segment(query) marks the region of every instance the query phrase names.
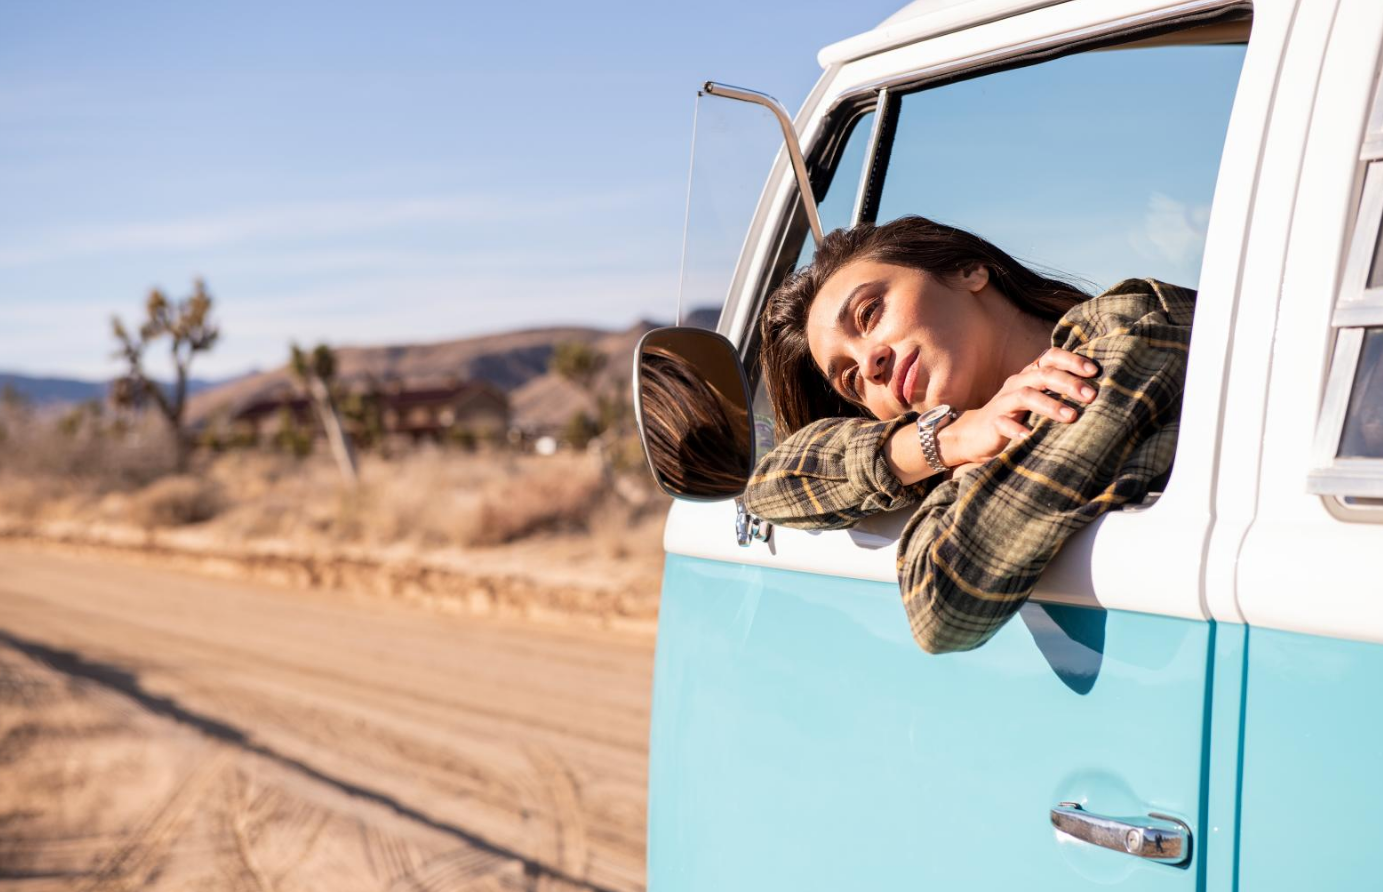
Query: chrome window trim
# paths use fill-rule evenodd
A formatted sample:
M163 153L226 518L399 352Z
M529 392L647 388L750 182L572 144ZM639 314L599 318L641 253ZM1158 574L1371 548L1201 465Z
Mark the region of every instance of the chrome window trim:
M1354 372L1362 346L1364 329L1356 327L1339 330L1337 334L1315 438L1313 442L1313 475L1335 464L1354 376Z
M1052 55L1080 52L1087 44L1104 43L1145 30L1158 29L1175 29L1182 24L1215 17L1237 10L1252 13L1252 0L1189 0L1175 6L1138 14L1098 25L1087 26L961 59L925 67L858 86L837 96L827 111L828 117L841 105L856 101L885 89L902 93L918 89L937 79L966 72L980 73L992 68L1034 57L1041 58Z
M1369 117L1364 141L1361 153L1361 160L1370 161L1383 159L1383 82L1380 82Z
M899 104L889 88L879 89L874 109L873 129L867 146L851 220L852 227L862 222L876 223L878 205L887 167L886 161L891 157L891 148L898 117ZM880 165L881 155L886 163Z
M1361 519L1363 514L1377 520L1378 508L1348 505L1347 498L1383 499L1383 458L1338 457L1366 329L1383 327L1383 286L1367 288L1383 224L1383 77L1378 80L1360 156L1364 166L1363 184L1338 295L1330 318L1335 339L1312 447L1312 460L1306 483L1306 492L1326 497L1333 514L1345 510Z
M1383 225L1383 161L1367 164L1356 223L1347 254L1347 261L1332 321L1336 328L1366 325L1383 325L1383 287L1367 287L1380 230Z

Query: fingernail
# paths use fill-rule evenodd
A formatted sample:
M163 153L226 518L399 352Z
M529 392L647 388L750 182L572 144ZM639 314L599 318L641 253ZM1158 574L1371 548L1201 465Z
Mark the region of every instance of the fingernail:
M1069 420L1074 419L1076 414L1074 410L1068 407L1061 410L1062 417Z
M1080 391L1080 396L1086 400L1094 399L1095 392L1091 387L1082 387Z
M1093 363L1087 361L1083 363L1082 367L1085 372L1089 373L1093 373L1097 370Z

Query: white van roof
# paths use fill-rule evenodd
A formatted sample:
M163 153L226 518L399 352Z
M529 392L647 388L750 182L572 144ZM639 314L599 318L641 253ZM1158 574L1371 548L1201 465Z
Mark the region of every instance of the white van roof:
M886 19L871 31L828 45L819 52L818 59L823 68L860 58L867 55L973 25L991 21L1042 7L1054 5L1065 0L914 0Z

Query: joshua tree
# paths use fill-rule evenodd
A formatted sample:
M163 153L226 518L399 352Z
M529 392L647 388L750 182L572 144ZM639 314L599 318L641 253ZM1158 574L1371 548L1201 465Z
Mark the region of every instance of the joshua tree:
M550 370L587 391L592 391L598 374L603 370L608 357L591 346L579 341L567 341L556 345L550 363Z
M606 356L589 345L579 341L567 341L556 345L549 364L550 371L574 384L591 397L599 406L601 397L596 386L596 379L606 364ZM600 420L579 409L569 419L562 437L576 448L587 448L605 429ZM596 442L597 451L602 446Z
M644 501L644 495L626 476L616 473L629 464L623 454L628 451L626 441L632 437L632 413L626 392L621 388L613 388L598 380L608 357L588 344L572 341L557 344L549 367L552 372L575 384L592 398L596 409L595 415L580 411L572 414L562 434L573 446L593 450L599 460L602 477L613 492L630 504L638 505Z
M133 336L118 317L112 317L113 333L120 345L115 357L125 360L127 371L112 385L112 398L117 405L124 407L139 407L151 401L169 425L175 442L176 467L179 472L186 471L192 442L184 424L189 368L196 354L210 350L220 336L219 328L210 318L213 301L202 280L197 279L191 295L180 300L170 300L161 290L153 289L146 300L144 319ZM145 351L153 343L165 337L169 340L170 352L175 378L170 391L146 374L143 365Z
M385 394L378 380L371 376L367 376L364 387L345 394L339 404L340 414L351 427L351 440L362 449L378 449L386 458L388 454L385 432Z
M340 471L347 484L353 487L358 481L358 467L351 440L345 435L334 392L337 364L334 352L325 344L319 344L310 352L305 351L296 344L291 344L291 366L294 373L307 389L311 401L321 421Z

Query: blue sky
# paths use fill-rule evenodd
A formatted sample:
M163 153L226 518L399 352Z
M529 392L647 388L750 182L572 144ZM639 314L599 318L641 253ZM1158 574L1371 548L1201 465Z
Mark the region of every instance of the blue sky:
M814 51L823 44L870 28L900 4L889 2L700 3L662 6L644 3L144 3L100 4L59 1L0 5L0 370L101 377L111 374L109 316L133 318L151 286L182 296L200 274L216 296L225 339L194 369L198 375L226 375L282 362L289 342L376 343L438 339L566 321L620 327L642 316L671 317L674 307L691 117L695 88L707 77L764 89L796 109L819 74Z

